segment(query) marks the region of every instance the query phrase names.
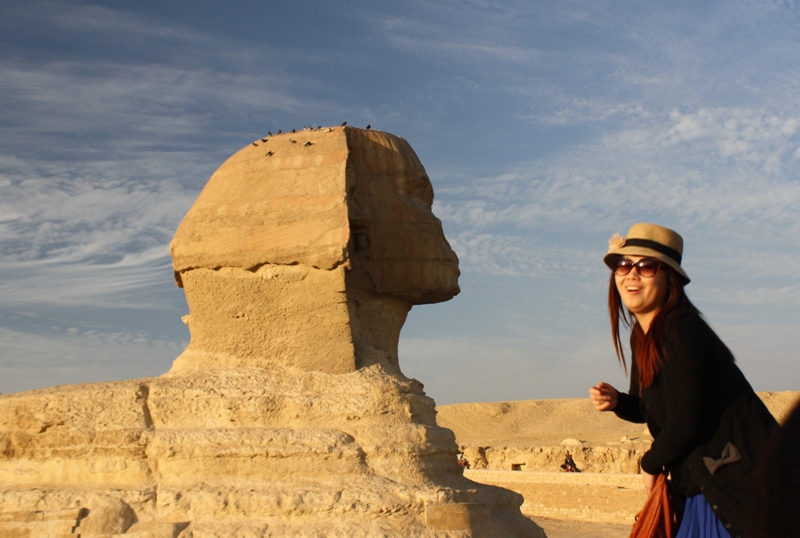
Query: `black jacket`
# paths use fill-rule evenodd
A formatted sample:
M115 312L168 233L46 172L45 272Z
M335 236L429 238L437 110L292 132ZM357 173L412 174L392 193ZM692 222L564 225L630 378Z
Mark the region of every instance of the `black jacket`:
M642 469L651 474L669 472L678 491L688 497L702 492L733 538L744 536L747 517L747 504L751 490L752 471L761 448L776 422L736 365L731 362L729 352L720 339L699 315L689 315L678 321L675 333L665 335L659 346L663 361L652 385L643 389L639 398L638 371L634 355L631 362L630 390L628 394L620 393L615 413L621 418L634 422L646 422L655 441L640 461ZM636 350L635 331L631 338L631 349Z

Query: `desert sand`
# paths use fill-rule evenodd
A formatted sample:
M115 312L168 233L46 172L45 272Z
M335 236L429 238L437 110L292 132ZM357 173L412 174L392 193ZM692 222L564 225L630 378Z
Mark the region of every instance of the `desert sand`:
M645 451L652 439L643 424L632 424L621 420L611 413L598 413L592 407L588 397L580 399L557 399L445 405L437 407L437 423L454 431L458 445L467 455L476 448L520 455L521 451L542 447L546 450L563 450L571 447L595 449L602 447L638 446ZM533 520L544 529L548 538L624 538L629 536L630 525L589 521L568 520L534 516ZM758 392L777 420L781 423L800 400L800 391ZM489 459L488 468L503 466L512 460L499 456ZM577 440L581 445L563 445L565 441L572 444Z
M633 424L620 420L612 413L598 413L592 407L588 397L577 399L555 399L445 405L437 407L437 422L455 433L458 445L501 447L522 447L558 445L566 439L578 439L585 445L597 445L618 442L622 438L649 437L643 424ZM776 418L781 422L800 398L800 391L783 391L779 392L757 392Z

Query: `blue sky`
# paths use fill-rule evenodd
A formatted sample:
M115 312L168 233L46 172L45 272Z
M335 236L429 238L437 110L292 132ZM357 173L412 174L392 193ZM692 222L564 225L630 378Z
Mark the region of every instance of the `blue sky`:
M659 2L535 1L316 1L274 2L5 0L0 8L0 393L55 385L161 375L189 341L183 292L174 286L167 246L179 222L213 171L231 154L267 132L310 125L368 125L407 138L425 166L435 188L434 210L460 260L462 293L448 303L413 307L401 336L400 364L439 404L585 396L587 387L602 379L623 388L628 384L614 356L605 306L608 272L601 260L610 236L644 220L678 229L685 239L684 267L693 280L686 291L730 347L756 390L800 390L800 54L800 5L794 1Z

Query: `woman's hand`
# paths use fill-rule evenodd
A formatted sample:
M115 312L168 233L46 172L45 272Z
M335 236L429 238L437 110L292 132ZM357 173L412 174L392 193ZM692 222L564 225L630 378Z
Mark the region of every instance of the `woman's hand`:
M596 410L601 411L610 411L616 408L618 401L618 391L612 386L604 382L600 382L595 386L589 389L590 398Z
M648 497L652 492L656 482L657 475L652 475L642 470L642 474L643 480L647 493Z

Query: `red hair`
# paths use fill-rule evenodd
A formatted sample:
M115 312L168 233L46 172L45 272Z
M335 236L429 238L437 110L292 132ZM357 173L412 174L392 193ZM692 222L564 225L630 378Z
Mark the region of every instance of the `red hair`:
M668 266L662 265L659 270L668 272L668 292L665 302L651 322L648 332L646 334L637 322L635 316L624 307L616 285L615 274L611 273L608 302L612 336L617 357L627 373L624 351L620 336L620 321L634 333L635 348L631 351L636 361L638 373L639 389L652 385L663 361L659 348L665 333L675 328L679 319L690 314L699 314L699 312L686 295L684 290L685 282L677 272L671 270Z

